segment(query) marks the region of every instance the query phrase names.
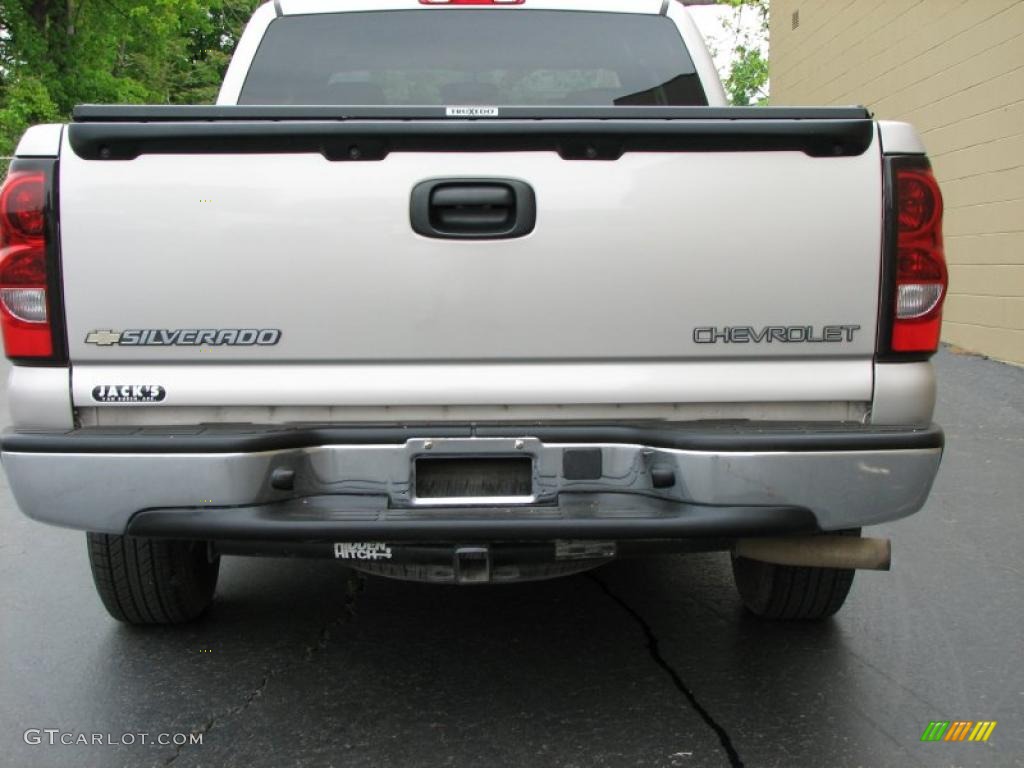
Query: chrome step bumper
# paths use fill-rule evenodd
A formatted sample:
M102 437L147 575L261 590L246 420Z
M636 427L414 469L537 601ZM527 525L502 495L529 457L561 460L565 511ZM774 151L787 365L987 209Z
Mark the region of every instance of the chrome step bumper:
M5 433L0 443L4 468L18 505L30 518L61 526L104 533L204 538L305 539L419 541L446 539L528 540L566 538L670 538L766 535L867 526L907 516L922 508L938 470L944 445L940 428L902 429L854 425L678 424L660 423L619 425L510 425L450 427L224 426L187 429L86 429L60 434ZM416 497L415 469L418 458L530 457L533 493L525 497L422 499Z

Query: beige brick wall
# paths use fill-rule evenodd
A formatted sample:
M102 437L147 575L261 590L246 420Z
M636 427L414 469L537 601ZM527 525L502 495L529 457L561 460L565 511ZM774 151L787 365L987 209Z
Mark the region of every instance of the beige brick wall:
M953 344L1001 359L1024 363L1024 0L772 0L771 59L771 102L776 105L866 104L882 119L906 120L915 124L923 136L946 199L946 244L952 282L945 316L944 337ZM793 30L793 13L799 12L799 26Z

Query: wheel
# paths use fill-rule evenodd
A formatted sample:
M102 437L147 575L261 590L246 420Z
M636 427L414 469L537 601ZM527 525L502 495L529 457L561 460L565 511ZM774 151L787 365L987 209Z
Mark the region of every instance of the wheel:
M840 569L775 565L733 555L732 564L735 583L743 603L750 612L760 618L790 620L820 620L834 615L843 605L851 589L855 573L853 569ZM860 530L839 532L843 535L860 536Z
M207 543L140 538L88 533L87 538L90 564L96 588L105 607L113 618L126 623L140 625L164 625L185 623L198 618L212 602L219 570L219 557L210 557Z

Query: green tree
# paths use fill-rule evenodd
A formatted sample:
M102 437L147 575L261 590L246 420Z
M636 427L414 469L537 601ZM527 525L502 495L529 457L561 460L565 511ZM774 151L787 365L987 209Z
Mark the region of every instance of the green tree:
M736 12L734 18L726 23L727 28L733 32L733 61L731 70L724 84L731 103L736 106L762 105L768 102L769 69L768 60L761 52L768 37L770 14L770 0L717 0L720 4L732 6ZM754 18L754 24L749 23L751 14Z
M66 119L77 103L199 103L213 100L228 61L244 25L259 0L14 0L0 4L0 155L9 154L23 130L34 123Z

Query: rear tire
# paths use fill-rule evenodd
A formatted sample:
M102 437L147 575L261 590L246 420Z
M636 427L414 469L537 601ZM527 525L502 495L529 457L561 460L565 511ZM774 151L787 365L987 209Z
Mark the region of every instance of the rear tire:
M137 625L168 625L185 623L197 619L212 603L219 570L219 557L210 558L206 542L172 541L88 533L87 538L90 564L97 592L110 615L119 621Z
M843 605L851 589L855 573L853 569L840 569L776 565L733 556L732 565L735 584L742 600L748 611L760 618L778 620L820 620L833 616ZM839 532L843 535L860 536L860 530Z

